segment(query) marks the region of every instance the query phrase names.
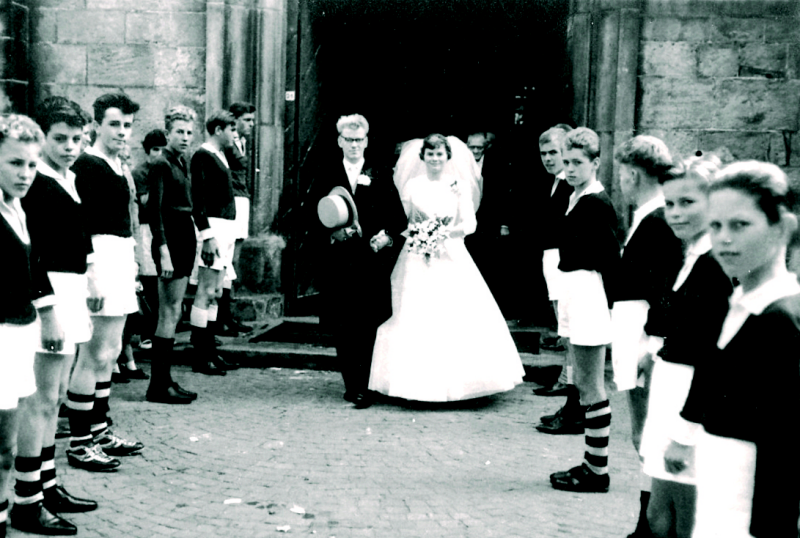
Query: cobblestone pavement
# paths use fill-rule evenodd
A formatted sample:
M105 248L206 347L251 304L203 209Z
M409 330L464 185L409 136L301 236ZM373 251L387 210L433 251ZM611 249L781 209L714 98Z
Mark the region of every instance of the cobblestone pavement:
M555 411L564 399L536 397L527 383L508 393L470 402L424 407L383 403L358 411L342 399L343 387L339 373L325 371L242 368L222 378L205 377L179 366L176 377L183 386L200 392L200 399L187 407L145 403L146 381L113 386L111 404L118 434L144 442L146 447L141 456L125 458L118 473L94 474L68 467L64 454L64 441L59 441L57 461L60 479L73 492L102 502L97 512L68 516L80 528L79 537L261 537L294 535L344 538L355 537L576 537L587 538L624 537L633 529L638 512L638 463L630 441L628 414L624 395L612 394L611 491L606 494L574 494L552 490L547 475L581 463L583 436L555 437L537 433L533 427L540 415ZM24 536L11 530L10 537Z

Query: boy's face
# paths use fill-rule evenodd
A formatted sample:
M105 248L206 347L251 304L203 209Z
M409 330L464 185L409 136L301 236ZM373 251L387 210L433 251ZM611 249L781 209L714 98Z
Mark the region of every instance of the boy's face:
M41 146L34 142L25 142L8 138L0 143L0 190L2 190L4 202L9 203L14 198L21 198L26 195L36 175L36 166L41 154Z
M228 125L223 129L218 126L214 134L219 137L220 144L224 148L229 148L233 147L236 134L236 125Z
M573 186L577 191L585 187L595 176L600 163L599 158L591 159L587 156L583 149L574 148L565 150L563 153L564 170L566 174L566 179L569 185Z
M66 169L70 168L80 154L83 132L82 127L71 127L64 122L60 122L52 126L48 132L45 139L45 143L42 149L43 154L59 169Z
M541 160L548 174L555 175L559 174L563 170L564 165L561 153L561 148L553 142L548 142L539 146Z
M155 146L150 149L150 152L147 157L147 162L152 165L162 154L164 146Z
M473 135L468 138L468 147L472 153L476 161L479 162L482 158L486 148L486 139L482 136L477 135Z
M97 141L102 145L108 155L115 156L119 154L125 146L131 134L134 118L134 114L123 114L121 110L117 108L109 108L105 112L102 122L96 126Z
M92 134L94 127L91 122L83 127L82 132L82 142L81 151L85 151L89 147L91 147L92 143Z
M246 138L250 137L254 126L255 118L255 113L245 113L240 116L236 121L236 129L239 136Z
M170 131L167 136L167 144L172 150L181 154L185 152L189 147L193 139L193 122L182 120L177 120L172 123Z

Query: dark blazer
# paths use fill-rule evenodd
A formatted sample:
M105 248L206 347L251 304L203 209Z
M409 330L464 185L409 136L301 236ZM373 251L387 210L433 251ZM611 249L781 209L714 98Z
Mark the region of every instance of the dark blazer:
M659 208L644 217L627 244L623 250L618 270L606 284L606 290L612 302L621 301L644 300L650 304L646 328L647 334L654 336L663 336L663 315L662 300L671 289L681 268L683 259L682 243L674 234L665 219L664 208Z
M733 289L730 280L709 252L698 257L689 275L679 289L674 291L670 288L662 301L664 328L663 332L664 344L659 354L665 361L692 366L696 366L716 352L719 335L729 307L729 298Z
M76 187L82 202L83 211L86 216L86 230L89 235L114 235L125 238L132 237L132 222L130 208L131 192L127 179L122 175L118 175L104 159L88 153L82 153L72 166L72 170L76 175Z
M796 538L798 517L800 513L800 466L786 461L796 446L796 432L793 426L800 411L800 295L795 295L777 301L766 308L760 315L750 316L726 347L709 356L696 366L693 382L682 413L686 420L702 424L707 432L713 435L755 442L757 449L751 533L756 538Z
M472 237L476 240L496 238L500 236L500 229L502 225L511 226L512 211L510 209L511 180L509 166L503 159L502 155L494 151L488 151L484 156L484 164L481 174L483 179L482 183L483 187L480 205L476 213L477 227Z
M165 148L161 156L150 168L147 178L149 197L147 207L148 219L150 223L154 242L160 246L167 243L164 225L164 212L187 213L191 214L193 210L192 197L192 187L186 162L182 156L173 150Z
M391 274L405 239L400 235L407 227L407 218L391 175L387 172L371 168L367 158L361 173L371 178L370 186L358 185L354 196L363 236L355 236L344 242L331 242L330 236L333 230L324 227L319 221L316 211L317 203L336 186L343 187L352 193L347 174L341 161L333 163L320 174L311 189L308 217L312 220L311 225L312 231L320 245L320 257L316 261L323 301L322 321L336 326L356 323L377 327L392 316ZM381 249L377 254L369 247L369 240L382 229L393 239L393 246Z
M40 264L37 264L35 259L31 259L31 246L24 243L9 224L4 217L0 215L0 245L2 245L3 261L0 265L0 281L6 283L3 298L0 302L0 324L26 325L35 321L37 314L32 302L36 299L54 294L47 275Z
M193 216L198 230L202 232L210 227L208 221L208 217L230 220L236 220L236 211L232 186L232 180L230 170L213 154L201 146L191 158L190 171L192 190L192 196Z
M539 216L540 228L537 233L542 251L558 248L566 212L569 205L569 199L575 189L564 179L560 180L555 192L551 195L552 186L556 177L548 174L550 180L541 182L543 192L538 193L537 207L540 207Z
M250 144L246 143L244 154L235 143L231 148L225 149L224 153L230 167L232 182L233 193L234 197L243 197L250 198L250 194L248 186L249 152Z

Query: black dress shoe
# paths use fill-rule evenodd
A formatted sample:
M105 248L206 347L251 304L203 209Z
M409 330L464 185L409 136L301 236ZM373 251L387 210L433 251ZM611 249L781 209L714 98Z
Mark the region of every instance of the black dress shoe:
M189 404L193 402L194 398L182 394L176 390L172 385L163 390L148 390L146 394L146 400L153 403L174 404Z
M568 385L558 382L550 387L543 388L533 390L534 394L540 396L561 396L568 395L570 390Z
M368 408L372 406L374 402L374 398L370 395L365 393L359 393L355 395L353 401L355 409L364 409Z
M43 506L42 501L31 505L14 505L11 511L10 518L12 527L22 531L35 534L55 536L70 535L76 535L78 531L77 527L70 522L50 512Z
M129 380L145 380L150 378L143 370L139 369L129 369L125 364L118 364L121 373Z
M584 420L573 418L562 414L549 422L540 424L536 426L537 430L543 433L558 435L584 434Z
M112 373L112 377L111 379L112 383L120 384L129 383L130 381L126 375L121 371L119 372L114 372Z
M353 392L347 391L343 394L343 399L351 403L355 403L357 395L359 394Z
M211 359L214 364L219 368L223 370L234 370L239 368L238 364L228 361L218 355Z
M189 397L193 399L197 399L198 394L195 392L190 391L183 388L176 382L173 382L172 387L177 392L185 396Z
M584 463L581 466L575 467L565 472L553 473L550 477L551 483L554 488L560 490L576 492L597 493L604 493L609 491L610 480L608 475L599 475L593 472Z
M44 499L44 507L50 512L55 514L60 513L79 513L92 511L97 509L98 505L96 501L77 497L72 495L61 485L57 485L53 488L49 488L45 490Z
M220 368L211 360L203 360L193 365L192 370L197 373L201 373L206 375L219 376L226 376L226 371Z
M217 333L218 336L229 337L239 337L239 331L235 328L230 325L226 324L220 327Z

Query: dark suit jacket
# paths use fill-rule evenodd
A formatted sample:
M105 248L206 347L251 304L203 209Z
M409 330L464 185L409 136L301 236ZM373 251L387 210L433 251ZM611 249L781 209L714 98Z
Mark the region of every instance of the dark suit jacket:
M400 234L407 228L407 219L399 196L390 173L371 168L367 158L361 173L371 178L371 185L358 185L353 196L356 204L359 220L363 233L362 237L354 236L347 241L331 243L330 236L333 230L324 227L318 220L316 209L319 200L330 193L334 187L340 186L353 193L344 167L340 160L321 170L310 191L310 203L308 218L312 219L311 232L318 244L319 259L315 260L317 272L319 276L323 307L321 315L323 323L340 327L354 323L378 327L392 315L391 273L405 240ZM393 239L393 246L385 247L375 254L369 245L369 240L382 229Z
M243 197L250 198L250 193L248 187L249 147L249 143L246 144L244 153L240 151L238 145L234 144L231 148L227 148L224 153L230 168L232 179L232 187L234 197Z
M510 202L511 180L509 167L501 155L491 151L484 155L484 166L481 173L483 180L483 187L480 205L476 213L477 227L473 237L477 240L493 239L500 236L500 229L502 225L510 225Z

